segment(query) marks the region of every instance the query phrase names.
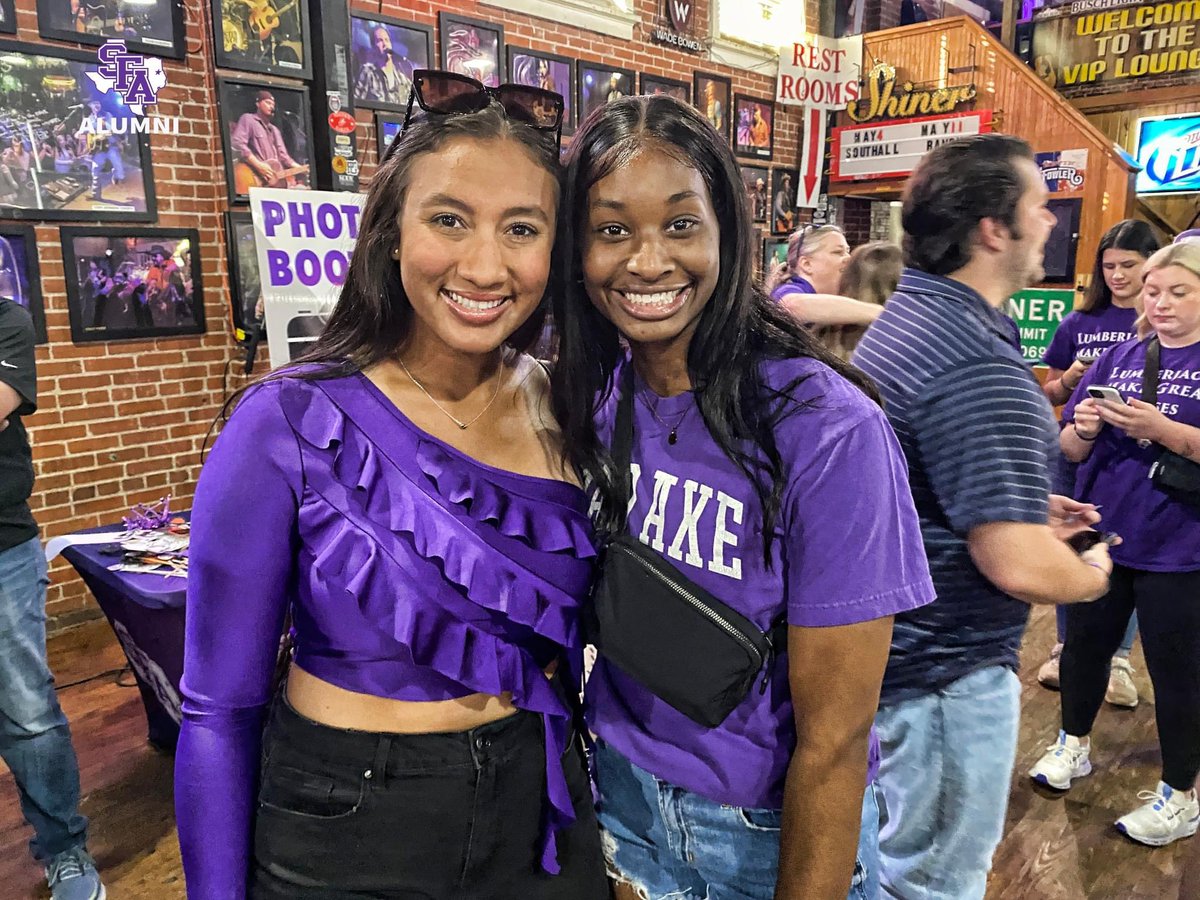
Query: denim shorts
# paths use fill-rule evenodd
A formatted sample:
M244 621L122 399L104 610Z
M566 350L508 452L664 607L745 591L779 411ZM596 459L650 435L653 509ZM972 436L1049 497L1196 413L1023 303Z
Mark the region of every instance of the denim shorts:
M275 703L265 735L263 769L254 826L254 856L248 896L253 900L355 900L384 897L401 900L606 900L608 893L590 786L579 741L570 742L562 761L577 821L558 836L559 875L548 875L539 866L545 784L544 728L540 716L526 711L469 731L431 734L389 734L332 728L302 717L281 698Z
M631 884L643 900L773 900L779 864L782 810L739 807L719 803L667 783L638 767L606 743L599 742L595 757L601 839L610 877ZM878 900L878 814L874 786L868 786L862 805L863 821L849 900Z

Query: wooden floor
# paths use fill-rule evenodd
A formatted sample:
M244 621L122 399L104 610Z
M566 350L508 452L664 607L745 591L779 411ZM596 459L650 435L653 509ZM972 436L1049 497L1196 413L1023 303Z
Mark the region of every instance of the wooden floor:
M1159 777L1152 703L1147 697L1135 711L1104 710L1094 733L1096 773L1063 797L1033 790L1022 774L1035 761L1058 726L1057 695L1038 686L1033 676L1053 640L1053 614L1037 609L1026 644L1022 735L1004 842L997 855L987 900L1200 900L1200 881L1193 876L1184 894L1179 893L1185 861L1191 859L1192 875L1200 876L1200 838L1155 851L1135 845L1112 830L1111 822L1136 804L1137 791L1152 787ZM153 750L145 741L145 722L137 689L119 686L113 675L60 690L61 702L71 722L81 763L85 813L92 819L90 845L104 872L111 900L174 900L185 896L172 809L172 760ZM15 900L48 897L41 874L25 848L30 833L21 821L11 777L0 767L0 898ZM52 665L62 685L122 666L124 660L105 622L81 628L51 642ZM1144 696L1149 690L1139 652L1135 654L1136 680Z

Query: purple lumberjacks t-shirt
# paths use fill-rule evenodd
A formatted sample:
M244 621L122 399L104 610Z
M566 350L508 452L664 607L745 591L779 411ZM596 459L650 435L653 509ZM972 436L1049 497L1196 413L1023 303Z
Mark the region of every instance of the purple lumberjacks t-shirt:
M932 601L933 590L902 451L880 407L826 366L811 359L786 359L763 364L768 385L780 390L798 377L809 376L792 394L803 407L777 426L776 435L787 477L768 571L763 564L760 505L754 487L709 435L691 392L658 399L637 377L632 462L634 497L629 530L692 580L766 630L786 607L790 625L812 627L847 625L895 614ZM786 772L796 741L785 654L777 659L765 694L756 687L717 729L705 729L668 705L599 657L586 688L591 729L636 765L673 784L716 801L744 807L781 808ZM597 418L602 439L609 442L617 403L614 395ZM669 430L649 410L657 403L657 417L678 428L676 445L667 444Z
M1088 459L1079 465L1076 494L1079 499L1102 506L1102 529L1118 533L1124 541L1109 551L1114 561L1131 568L1156 572L1200 571L1200 511L1166 495L1149 480L1149 470L1164 450L1159 444L1144 448L1118 428L1105 424ZM1161 347L1157 408L1169 419L1200 428L1200 343L1180 348ZM1076 405L1087 397L1086 388L1091 385L1106 385L1116 388L1126 399L1141 396L1147 342L1133 339L1108 350L1088 371L1063 413L1063 423L1073 422Z
M1081 352L1088 356L1094 357L1113 346L1136 336L1135 324L1138 314L1134 308L1122 308L1111 305L1097 313L1078 311L1070 312L1060 324L1043 358L1044 365L1063 371L1069 368Z

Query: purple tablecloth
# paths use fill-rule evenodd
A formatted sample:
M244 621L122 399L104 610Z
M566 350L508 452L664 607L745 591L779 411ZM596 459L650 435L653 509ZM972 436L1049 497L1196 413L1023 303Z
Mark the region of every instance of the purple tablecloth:
M186 593L186 579L150 574L109 571L109 567L121 561L120 553L110 552L114 545L71 545L62 554L74 567L92 592L119 640L136 678L146 711L150 742L163 749L173 750L177 742L181 717L179 689L182 674ZM120 525L89 530L93 532L118 531Z

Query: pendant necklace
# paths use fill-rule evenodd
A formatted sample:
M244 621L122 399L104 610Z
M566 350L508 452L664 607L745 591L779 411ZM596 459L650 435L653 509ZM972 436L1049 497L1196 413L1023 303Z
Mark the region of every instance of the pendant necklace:
M677 442L677 433L678 429L691 410L691 407L686 408L673 425L662 419L658 414L656 409L657 401L652 405L643 395L639 395L651 413L654 419L661 425L668 430L668 444L674 446Z
M504 364L502 359L498 369L496 380L496 388L492 397L479 413L473 418L468 421L461 420L448 411L441 403L437 401L411 372L404 363L403 359L397 356L397 361L414 385L446 416L461 430L465 430L481 418L495 402L500 392Z

